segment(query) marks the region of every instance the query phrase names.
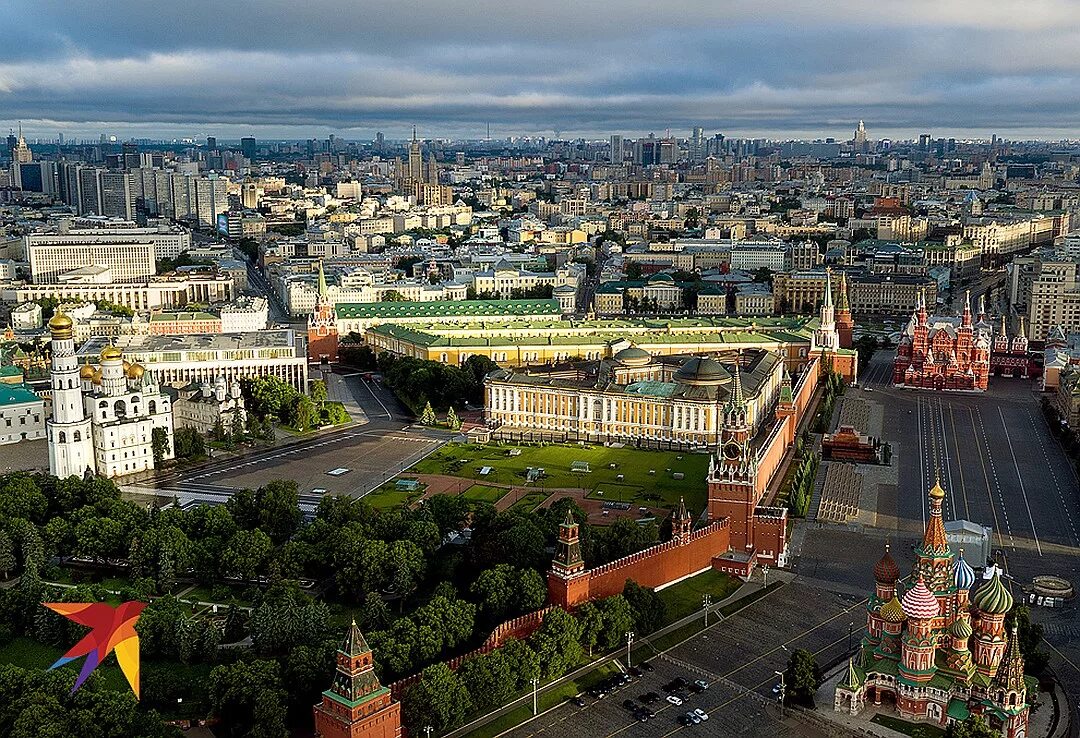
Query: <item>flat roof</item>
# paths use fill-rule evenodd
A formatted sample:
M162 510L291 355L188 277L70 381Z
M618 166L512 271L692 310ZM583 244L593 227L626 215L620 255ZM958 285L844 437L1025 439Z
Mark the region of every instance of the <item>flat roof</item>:
M533 300L482 300L434 301L416 302L402 301L363 303L340 303L335 306L336 317L340 319L384 318L389 319L397 317L429 317L436 318L452 315L459 316L474 315L479 317L488 316L544 314L561 315L562 311L556 299L535 299Z

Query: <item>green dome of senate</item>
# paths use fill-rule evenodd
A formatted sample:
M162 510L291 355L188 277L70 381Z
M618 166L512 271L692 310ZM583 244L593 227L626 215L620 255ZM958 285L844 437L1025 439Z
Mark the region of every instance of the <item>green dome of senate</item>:
M1013 598L1002 582L999 573L995 572L993 578L979 589L973 598L973 602L977 609L986 614L1005 614L1012 608Z

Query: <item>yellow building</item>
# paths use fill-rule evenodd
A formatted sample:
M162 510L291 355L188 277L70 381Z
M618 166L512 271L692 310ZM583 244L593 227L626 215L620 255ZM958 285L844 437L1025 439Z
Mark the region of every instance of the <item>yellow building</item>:
M583 362L542 372L499 369L485 378L485 421L502 435L552 435L594 442L624 441L670 443L713 448L719 445L724 406L734 396L745 397L752 436L769 417L785 378L784 362L778 354L763 350L725 353L718 358L680 355L657 357L638 347L629 345L608 358Z
M492 320L469 323L432 322L403 325L389 322L370 327L364 333L365 341L376 352L385 351L395 354L459 365L474 355L483 355L505 367L516 367L574 360L596 360L607 358L633 344L655 356L718 354L739 350L764 349L780 355L791 372L798 372L807 363L814 332L819 324L818 318L798 317L729 318L698 316L669 319L629 318L602 320Z

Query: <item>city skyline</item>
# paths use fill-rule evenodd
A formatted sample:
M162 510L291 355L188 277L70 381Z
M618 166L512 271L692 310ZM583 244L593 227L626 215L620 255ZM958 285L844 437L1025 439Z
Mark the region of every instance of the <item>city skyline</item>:
M361 8L335 0L316 1L300 19L291 5L279 2L219 6L200 1L162 9L116 0L92 10L59 3L15 1L9 15L24 37L0 52L0 96L9 128L22 119L27 136L94 136L103 131L122 137L218 135L223 137L302 138L336 131L348 138L369 138L379 129L392 138L404 137L414 122L438 137L482 138L489 123L493 135L604 136L687 131L697 125L729 135L780 138L849 137L856 120L866 119L869 136L907 138L922 132L954 137L1061 138L1075 135L1080 61L1073 52L1079 9L1063 2L1009 3L912 3L901 17L867 17L859 4L838 1L824 6L769 2L746 6L683 1L664 10L639 1L612 6L546 5L542 12L517 5L428 3L423 14L387 3L370 3Z

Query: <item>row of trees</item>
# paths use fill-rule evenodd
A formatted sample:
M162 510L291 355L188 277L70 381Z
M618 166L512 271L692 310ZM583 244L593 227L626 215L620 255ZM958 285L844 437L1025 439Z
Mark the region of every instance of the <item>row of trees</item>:
M466 293L466 299L471 300L539 299L549 299L553 296L554 286L549 285L537 285L526 288L513 288L506 293L483 291L478 291L472 286L468 287Z
M820 459L819 455L813 452L808 452L805 456L794 461L797 465L788 490L788 509L794 517L805 517L808 512Z
M386 383L407 406L417 410L429 403L435 408L461 407L467 403L478 404L482 402L483 377L499 367L487 357L476 355L470 357L460 366L408 357L396 357L384 352L377 357L378 368L382 373Z
M470 714L486 712L506 703L529 688L534 679L547 682L578 666L597 649L606 652L619 648L627 631L647 633L656 629L664 619L664 604L654 592L628 580L624 593L582 605L573 615L562 609L555 609L546 614L540 628L526 640L511 640L496 650L466 660L455 673L442 663L424 669L419 681L406 690L403 701L404 713L410 732L418 732L430 724L439 735L460 726Z

